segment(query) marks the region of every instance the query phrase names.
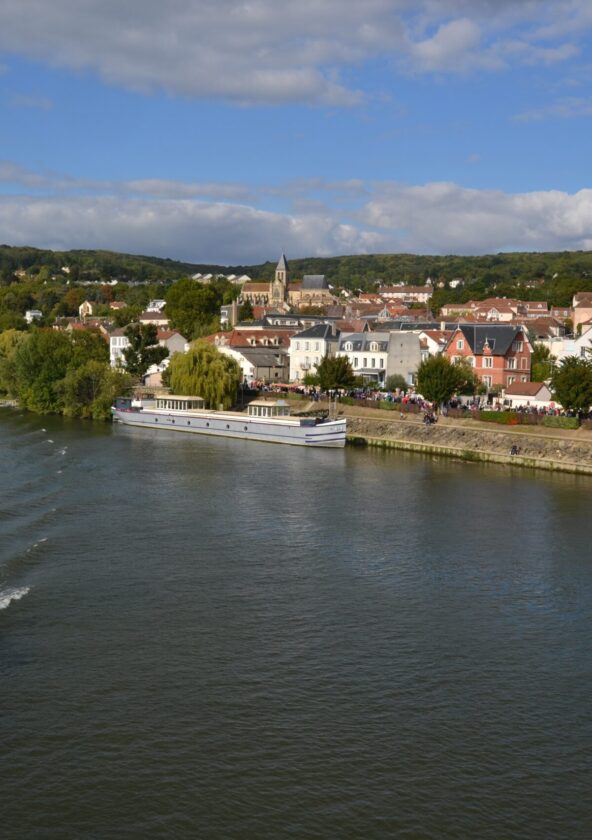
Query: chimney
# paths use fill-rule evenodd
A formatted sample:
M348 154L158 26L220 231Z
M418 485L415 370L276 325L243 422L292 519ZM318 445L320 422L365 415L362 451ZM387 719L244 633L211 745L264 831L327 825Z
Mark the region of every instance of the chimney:
M445 321L441 321L440 324L440 329L441 331L445 331L446 329L446 323Z

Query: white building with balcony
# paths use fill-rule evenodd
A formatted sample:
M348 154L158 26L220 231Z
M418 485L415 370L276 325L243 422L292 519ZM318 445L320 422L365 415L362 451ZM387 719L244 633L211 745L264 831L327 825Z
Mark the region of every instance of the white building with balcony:
M290 381L295 382L302 381L307 374L316 372L316 368L325 356L335 355L338 341L338 333L332 324L320 323L293 335L290 340Z

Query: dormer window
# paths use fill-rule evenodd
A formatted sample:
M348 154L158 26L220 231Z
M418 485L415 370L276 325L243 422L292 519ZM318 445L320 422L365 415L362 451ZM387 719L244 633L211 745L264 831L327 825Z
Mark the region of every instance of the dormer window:
M369 350L372 352L378 352L379 348L378 343L374 341L372 342L371 342L369 346Z
M344 350L348 352L350 352L353 350L353 346L352 342L346 342L344 345Z

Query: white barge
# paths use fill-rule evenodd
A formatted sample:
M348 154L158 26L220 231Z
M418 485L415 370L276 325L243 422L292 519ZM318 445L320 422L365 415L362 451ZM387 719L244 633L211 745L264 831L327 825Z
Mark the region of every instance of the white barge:
M288 403L282 400L257 400L248 404L247 413L209 410L204 408L204 400L199 397L169 395L157 398L155 404L134 406L131 399L118 399L113 407L113 420L127 425L192 433L313 447L344 447L346 438L346 419L332 420L309 416L290 416Z

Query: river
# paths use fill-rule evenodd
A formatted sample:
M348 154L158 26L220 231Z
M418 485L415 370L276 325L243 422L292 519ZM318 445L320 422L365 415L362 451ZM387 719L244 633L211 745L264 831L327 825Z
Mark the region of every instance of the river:
M0 834L8 840L166 838L245 840L268 838L554 840L589 838L591 825L592 568L590 498L592 479L358 449L317 451L48 418L0 408Z

